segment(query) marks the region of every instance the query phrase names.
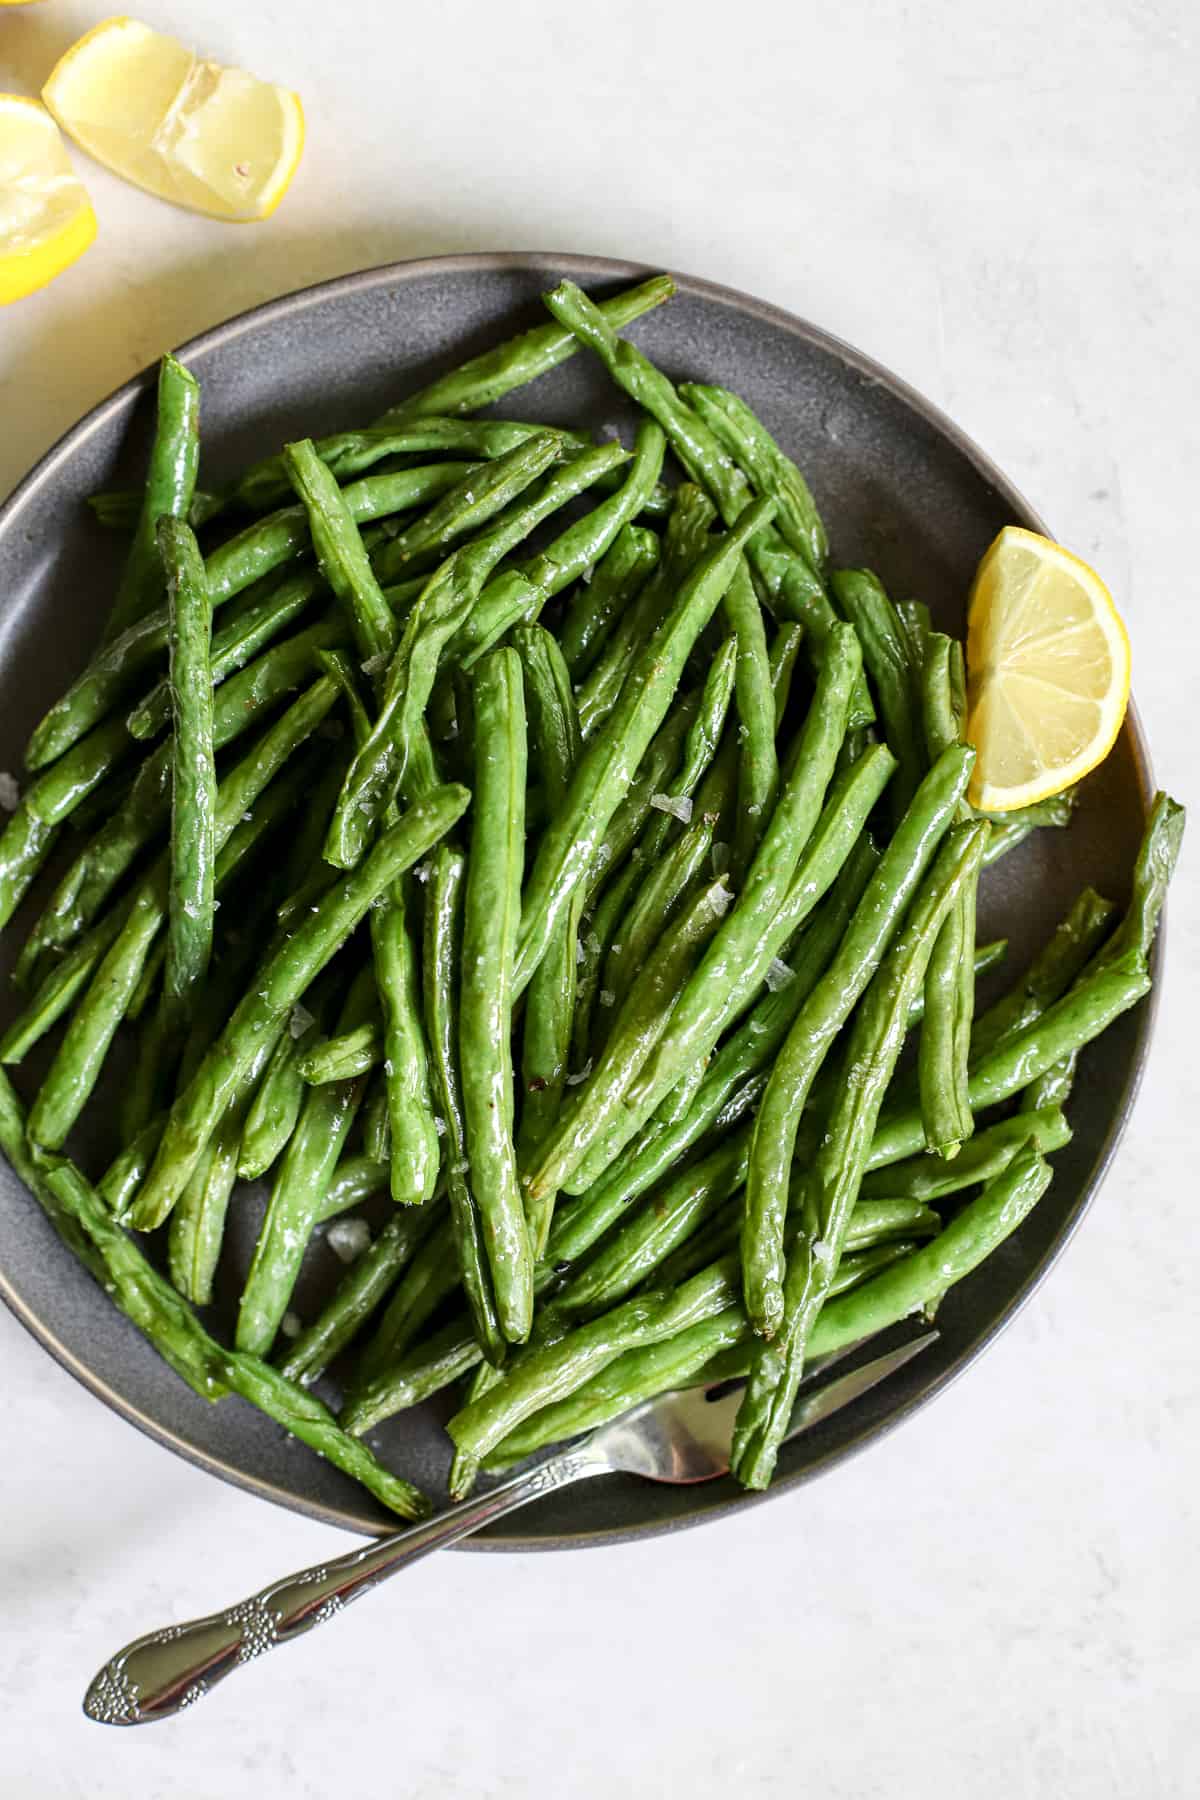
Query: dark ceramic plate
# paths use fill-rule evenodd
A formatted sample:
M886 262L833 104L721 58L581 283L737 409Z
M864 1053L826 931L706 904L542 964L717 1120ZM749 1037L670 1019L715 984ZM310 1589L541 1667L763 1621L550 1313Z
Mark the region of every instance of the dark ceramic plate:
M752 298L686 278L676 300L636 326L634 335L673 377L715 379L741 392L809 474L840 561L872 565L895 594L926 599L940 626L960 633L967 582L987 542L1008 521L1044 529L1024 499L951 423L879 365L810 325ZM199 337L180 352L202 380L206 477L219 479L290 438L368 421L410 387L542 316L537 296L564 273L599 292L630 282L645 271L596 258L478 255L402 264L328 283L262 307ZM122 1416L196 1463L262 1496L355 1531L374 1532L388 1520L361 1491L235 1398L211 1408L192 1396L69 1257L12 1173L0 1165L0 1290L13 1311L62 1363ZM0 512L0 766L16 770L28 731L84 659L111 588L121 546L90 522L83 498L96 489L138 481L151 424L153 376L147 372L100 405L58 444ZM1052 1190L1014 1239L946 1300L938 1315L940 1342L895 1379L784 1451L774 1494L803 1482L902 1420L951 1380L1017 1310L1076 1227L1112 1154L1131 1103L1151 1021L1144 1006L1087 1051L1071 1108L1075 1139L1059 1156ZM1132 716L1111 757L1090 782L1069 832L1040 834L986 877L980 930L1010 937L1009 981L1086 881L1123 900L1150 793L1146 748ZM615 1477L542 1501L476 1542L483 1548L593 1545L697 1522L755 1502L730 1482L676 1489ZM563 422L628 423L628 414L591 358L582 354L503 405L507 413ZM442 1405L394 1418L371 1439L384 1461L438 1490L447 1467ZM261 1200L239 1199L220 1275L219 1324L231 1320ZM308 1314L341 1265L318 1243L304 1270L301 1312ZM10 961L22 922L2 941ZM25 1093L37 1069L17 1072Z

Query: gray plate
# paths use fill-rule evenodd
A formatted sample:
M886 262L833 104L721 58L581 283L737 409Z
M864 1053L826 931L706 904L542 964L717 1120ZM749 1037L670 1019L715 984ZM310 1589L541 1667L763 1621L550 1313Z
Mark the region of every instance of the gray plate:
M808 324L755 299L699 281L681 279L679 297L636 327L633 334L673 377L718 380L743 394L809 474L840 561L874 566L895 595L923 597L943 627L961 633L966 585L983 548L1007 521L1045 529L1019 493L947 419L878 364ZM367 422L412 386L542 315L537 296L563 274L601 291L643 276L636 266L580 257L478 255L396 265L335 281L269 304L200 336L180 352L203 382L205 479L219 479L288 439ZM262 1496L355 1531L374 1532L388 1521L367 1496L235 1398L208 1408L177 1380L67 1255L7 1167L0 1168L0 1294L53 1355L113 1409L190 1460ZM82 502L92 490L139 480L152 419L153 376L148 371L92 411L37 467L0 513L0 767L17 769L27 732L83 661L109 600L121 547L91 523ZM938 1315L940 1342L889 1384L786 1449L772 1495L788 1490L878 1436L942 1388L988 1343L1041 1278L1079 1221L1114 1150L1133 1097L1152 1018L1143 1006L1085 1054L1071 1110L1075 1133L1048 1195L1014 1239L946 1300ZM1122 901L1151 791L1146 747L1132 715L1113 754L1092 780L1069 832L1040 834L985 879L980 930L1010 937L1009 981L1087 880ZM544 1501L476 1543L482 1548L554 1548L606 1542L690 1524L757 1503L730 1482L675 1489L615 1477ZM504 406L505 413L555 421L627 424L630 416L592 360L580 355ZM383 1459L425 1485L440 1488L447 1466L443 1404L393 1419L371 1438ZM231 1321L260 1203L252 1193L238 1201L220 1276L219 1326ZM305 1269L299 1307L306 1316L341 1268L329 1250L315 1245ZM21 921L1 942L10 963ZM37 1068L17 1075L27 1096Z

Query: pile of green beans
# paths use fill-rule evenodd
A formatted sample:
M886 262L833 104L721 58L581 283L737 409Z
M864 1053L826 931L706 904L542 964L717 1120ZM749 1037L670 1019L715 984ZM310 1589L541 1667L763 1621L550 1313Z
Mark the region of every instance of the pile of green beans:
M22 910L27 924L0 1061L15 1070L57 1030L44 1077L24 1102L0 1069L0 1147L66 1244L197 1395L245 1397L406 1518L429 1502L360 1442L374 1424L469 1376L450 1424L453 1490L675 1385L746 1375L733 1473L754 1489L769 1482L807 1360L937 1302L1017 1227L1051 1180L1046 1158L1069 1141L1068 1094L1086 1044L1148 991L1154 933L1183 832L1183 809L1157 797L1124 914L1089 888L1010 992L977 1012L974 985L1007 948L975 941L976 893L990 866L1035 829L1069 823L1069 794L1008 818L977 819L964 799L974 753L963 737L963 649L867 570L838 568L810 483L741 398L711 383L674 384L621 333L674 292L663 275L597 302L566 281L545 297L550 319L453 370L364 425L282 445L222 486L200 484L202 394L192 373L165 357L145 490L95 498L96 518L133 536L99 648L29 738L26 790L0 839L0 928ZM632 447L554 425L473 416L577 353L592 356L640 415ZM192 1307L226 1307L225 1220L266 1179L257 1241L222 1343ZM351 1261L322 1307L298 1318L301 1268L336 1252ZM105 1159L93 1185L73 1155L83 1120ZM116 1054L126 1055L120 1105L109 1105Z

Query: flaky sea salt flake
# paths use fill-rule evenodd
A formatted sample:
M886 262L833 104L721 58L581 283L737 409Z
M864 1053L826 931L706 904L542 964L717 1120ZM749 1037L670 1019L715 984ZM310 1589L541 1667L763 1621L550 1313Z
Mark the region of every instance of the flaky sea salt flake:
M689 796L678 797L662 793L652 795L650 803L652 807L669 814L686 826L691 821L693 810L693 801Z

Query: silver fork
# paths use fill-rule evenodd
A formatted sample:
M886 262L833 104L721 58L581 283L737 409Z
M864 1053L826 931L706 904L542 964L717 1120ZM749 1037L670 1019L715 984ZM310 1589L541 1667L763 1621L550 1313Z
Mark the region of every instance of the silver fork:
M106 1663L89 1686L83 1704L86 1715L100 1723L128 1726L168 1717L193 1704L237 1668L332 1617L351 1602L432 1551L454 1543L549 1492L590 1476L624 1472L675 1485L710 1481L728 1472L733 1421L741 1396L739 1384L732 1392L698 1387L645 1402L571 1446L472 1499L411 1528L374 1541L335 1560L283 1578L226 1611L180 1625L167 1626L135 1640ZM855 1401L937 1340L937 1331L929 1331L817 1388L806 1388L797 1403L787 1435L788 1440ZM814 1378L860 1346L853 1345L813 1367Z

